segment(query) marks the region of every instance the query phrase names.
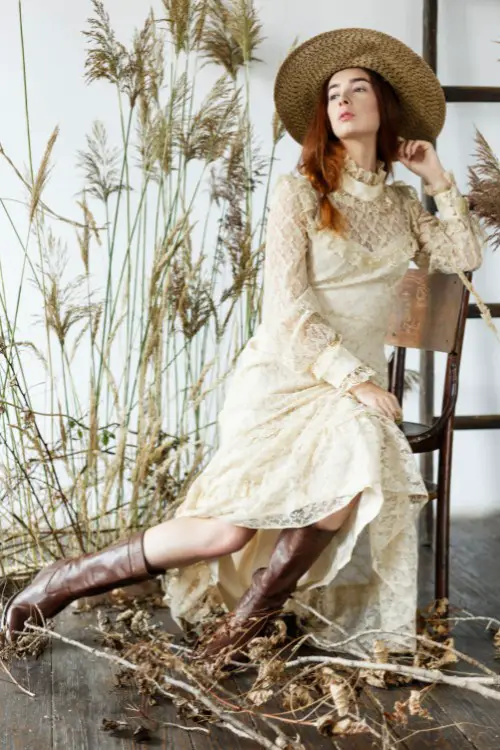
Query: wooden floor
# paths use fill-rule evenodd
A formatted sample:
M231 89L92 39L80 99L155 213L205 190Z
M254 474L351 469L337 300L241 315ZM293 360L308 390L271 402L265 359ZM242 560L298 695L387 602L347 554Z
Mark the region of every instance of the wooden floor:
M209 736L161 724L178 722L174 709L167 705L154 707L151 713L161 725L147 742L115 737L101 729L103 719L120 720L132 716L130 709L141 705L136 695L114 687L113 668L105 662L59 642L55 642L39 659L13 665L12 672L23 685L36 694L34 699L22 694L7 677L0 677L0 750L121 750L136 748L166 748L178 750L252 750L256 743L214 729ZM401 750L418 750L426 748L493 750L500 748L500 705L463 690L459 692L446 686L436 686L426 699L425 705L434 718L433 723L420 718L399 733ZM500 617L499 564L500 542L500 515L492 518L455 523L452 529L452 604L465 608L477 615ZM478 625L468 625L456 637L456 647L485 663L500 673L500 661L495 660L491 634ZM330 748L361 750L377 747L377 743L363 735L336 740L320 737L314 729L302 734L304 747L319 750ZM92 645L95 641L89 626L96 614L65 613L58 618L57 631ZM432 567L430 549L421 548L420 597L422 606L432 599ZM398 698L398 690L378 691L377 696L390 708Z

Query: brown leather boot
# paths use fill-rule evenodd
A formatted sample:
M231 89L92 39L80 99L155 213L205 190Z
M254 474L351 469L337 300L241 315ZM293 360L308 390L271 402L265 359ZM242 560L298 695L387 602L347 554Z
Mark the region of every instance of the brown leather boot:
M239 659L243 655L239 652L250 640L258 635L273 616L277 615L289 597L294 591L299 580L309 569L337 532L325 530L312 526L302 528L285 529L279 536L267 568L258 568L253 575L252 583L241 599L236 608L197 653L196 658L213 658L231 652L234 659Z
M34 623L40 625L45 619L54 617L73 601L81 597L104 593L118 587L126 586L153 578L162 571L150 568L145 559L143 549L144 530L136 533L126 540L118 542L96 553L91 553L72 559L62 559L41 570L30 584L7 604L2 616L1 630L6 632L7 639L12 640L23 630L26 620L31 617Z

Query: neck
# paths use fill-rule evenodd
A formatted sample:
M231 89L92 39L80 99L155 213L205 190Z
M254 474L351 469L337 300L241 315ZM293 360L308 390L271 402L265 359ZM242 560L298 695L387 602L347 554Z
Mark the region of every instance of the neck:
M376 147L374 142L354 141L347 140L342 142L347 154L358 166L367 171L376 172L377 168L377 164Z

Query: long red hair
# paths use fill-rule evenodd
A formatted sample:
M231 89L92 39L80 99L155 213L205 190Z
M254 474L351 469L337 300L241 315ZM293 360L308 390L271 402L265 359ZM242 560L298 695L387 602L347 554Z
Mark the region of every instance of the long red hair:
M328 79L323 86L309 127L302 144L302 152L298 167L299 171L307 177L319 195L320 228L330 228L341 235L345 229L342 215L328 198L328 194L339 188L346 149L333 132L327 111L328 103ZM384 168L388 173L392 173L392 166L396 158L399 147L398 137L399 131L400 110L397 97L392 87L384 78L374 71L364 69L370 79L378 102L380 125L377 135L377 159L384 163Z

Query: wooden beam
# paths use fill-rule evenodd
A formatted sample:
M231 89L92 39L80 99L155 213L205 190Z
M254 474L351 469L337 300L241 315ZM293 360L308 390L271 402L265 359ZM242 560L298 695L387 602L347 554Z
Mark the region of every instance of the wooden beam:
M419 409L420 421L426 424L430 424L434 409L434 385L435 369L433 352L421 352L419 367L421 386L419 396ZM437 68L438 0L423 0L423 50L422 55L424 59L436 73ZM433 529L434 525L432 504L428 503L424 512L421 516L419 537L423 544L431 544L433 536ZM432 452L420 456L420 469L424 477L432 477L434 472L434 460ZM424 207L434 215L436 212L436 204L432 197L424 193L423 200Z
M500 429L500 415L461 415L459 416L455 416L454 423L454 430L472 430L495 429Z
M443 86L445 96L447 103L461 103L470 102L481 103L485 102L492 103L500 103L500 87L486 86Z
M467 315L468 319L477 319L481 317L480 311L476 304L470 304L468 307L468 311ZM487 306L493 318L500 318L500 303L487 303Z
M435 72L437 68L437 35L438 13L438 0L424 0L423 7L423 58Z

